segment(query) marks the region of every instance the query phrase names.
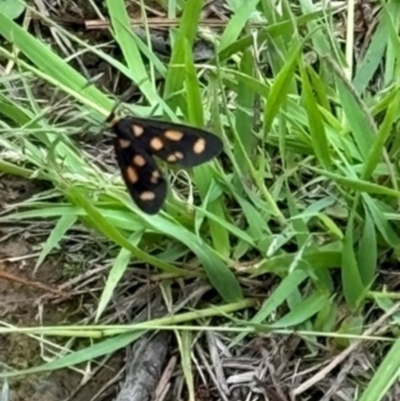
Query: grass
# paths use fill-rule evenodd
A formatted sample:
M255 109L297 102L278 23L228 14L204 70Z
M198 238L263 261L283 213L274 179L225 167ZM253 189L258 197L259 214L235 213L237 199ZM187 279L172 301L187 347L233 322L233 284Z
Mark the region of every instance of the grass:
M52 221L52 228L36 262L36 270L73 229L82 224L110 247L111 266L99 299L93 324L31 328L3 328L0 333L22 332L37 335L92 338L94 344L80 350L69 349L67 355L26 371L4 371L1 377L58 369L85 362L125 347L151 329L173 330L178 339L185 379L193 380L190 349L195 331L224 332L224 340L236 347L252 338L272 334L279 336L297 333L305 344L297 358L322 351L315 345L330 337L337 350L368 346L360 340L367 338L379 351L367 381L354 385L354 401L383 400L399 376L398 339L388 330L381 334L380 329L389 322L396 332L398 293L386 290L386 278L380 270L383 263L395 266L399 255L398 122L399 118L397 2L383 1L376 27L361 55L351 35L346 40L337 33L336 22L346 14L347 32L353 32L356 22L350 9L311 9L307 1L283 2L280 13L269 1L229 2L234 12L220 36L215 35L215 59L195 65L191 52L202 7L200 0L187 0L178 29L171 31L172 53L167 64L132 33L123 0L106 1L114 39L124 58L120 61L41 16L79 50L93 53L137 86L143 98L140 105L123 104L124 110L142 116L150 115L212 128L225 142L225 157L186 173L170 173L178 183L168 197L164 212L150 217L140 212L130 200L115 169L104 169L90 153L80 146L76 136L82 129L78 119L94 136L117 101L91 83L48 46L0 13L1 58L14 62L14 74L1 77L0 108L0 172L49 182L52 190L9 209L0 222ZM154 275L161 273L163 291L170 296L175 279L184 284L203 278L214 288L188 313L167 297L174 306L168 316L143 323L116 326L99 324L132 260L151 267ZM54 119L54 105L38 102L29 87L34 76L64 95L69 112L62 118ZM292 394L311 394L305 378L296 384ZM256 17L266 22L254 30L247 24ZM375 328L376 317L386 313L387 320ZM194 385L188 381L189 399L194 399ZM165 80L162 91L157 87L155 76ZM23 97L14 97L9 87L16 87ZM20 50L16 58L9 44ZM271 288L262 288L268 277ZM376 329L370 333L366 330L370 324ZM318 385L315 376L309 382Z

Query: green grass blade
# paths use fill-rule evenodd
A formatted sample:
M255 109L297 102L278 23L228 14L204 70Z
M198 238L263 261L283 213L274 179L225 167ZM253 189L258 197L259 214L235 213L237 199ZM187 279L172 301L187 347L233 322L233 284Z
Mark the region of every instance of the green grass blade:
M378 250L377 237L373 220L367 208L364 207L365 212L365 216L362 236L360 240L357 255L357 261L360 271L360 275L364 286L366 287L370 286L375 276L377 270L378 254Z
M306 71L301 62L301 73L303 88L303 94L305 102L306 111L307 111L309 127L314 150L321 165L327 170L332 170L332 161L330 155L330 151L329 142L325 130L321 114L319 111L318 105L314 97L310 82Z
M343 243L342 258L341 271L343 287L343 291L348 307L354 311L359 305L359 303L366 294L359 272L359 268L353 247L354 242L353 237L353 226L352 222L349 222Z
M114 262L109 272L106 283L103 290L98 304L95 320L97 322L109 303L113 296L115 288L120 281L131 259L131 253L127 248L122 248L114 261ZM136 247L138 246L142 236L142 232L136 232L135 234L131 235L128 241Z
M248 0L245 2L241 3L240 7L236 9L234 14L229 21L225 29L225 30L221 36L219 45L216 51L220 52L236 41L240 33L244 28L251 14L255 11L258 4L261 0Z
M159 98L157 94L156 94L148 73L148 68L145 67L141 54L135 42L132 37L130 21L126 8L126 2L123 0L106 0L107 6L110 16L112 26L116 41L121 49L129 69L133 74L132 78L136 84L140 84L140 88L142 92L146 97L152 107L158 104Z
M44 73L50 76L60 83L68 87L74 92L82 96L87 98L107 110L112 108L112 102L104 96L102 92L92 85L88 85L88 81L81 75L40 41L31 35L25 30L11 20L0 13L0 34L7 40L12 43L34 64Z
M366 158L373 144L374 138L376 133L372 122L373 120L362 101L359 98L353 88L350 90L352 84L344 84L344 78L340 76L336 79L339 97L344 112L348 123L351 129L353 137L361 156L362 160Z
M270 92L264 111L264 128L263 126L264 137L266 138L271 130L272 124L280 109L286 100L286 96L293 82L295 69L296 69L302 46L294 43L288 51L289 56L285 64L276 76L272 85Z
M6 372L0 372L0 378L22 376L43 372L47 372L77 365L114 352L124 348L131 344L141 337L146 331L141 330L136 332L119 335L105 340L60 358L44 364L40 366L18 371Z
M203 0L187 0L180 20L180 24L177 36L172 50L165 84L164 99L168 99L175 104L177 100L171 100L176 93L183 88L185 73L185 48L194 46L193 45L203 4Z
M274 328L286 328L298 325L305 322L322 310L329 301L327 294L315 292L307 298L301 301L296 303L294 308L292 310L270 326Z
M400 339L397 339L386 354L382 362L372 378L364 389L361 396L357 401L379 401L385 399L386 394L388 394L390 388L399 380L400 372Z
M57 246L64 236L69 229L74 225L77 220L77 215L64 215L63 217L62 215L54 228L51 232L46 242L43 247L43 248L35 265L34 270L34 274L43 262L47 255Z

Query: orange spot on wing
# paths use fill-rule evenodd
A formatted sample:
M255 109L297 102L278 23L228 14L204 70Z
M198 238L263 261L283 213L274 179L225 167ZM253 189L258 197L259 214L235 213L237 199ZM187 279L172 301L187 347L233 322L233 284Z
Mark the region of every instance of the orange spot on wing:
M126 169L126 176L131 184L135 184L138 180L138 175L136 171L133 167L129 166Z
M204 138L199 138L194 144L193 149L194 153L199 154L203 153L206 147L206 142Z
M132 125L131 129L134 136L137 137L141 136L144 132L144 128L142 126L136 125Z
M150 201L155 199L155 193L151 191L143 191L139 196L139 198L143 201Z
M180 131L172 130L168 130L164 132L164 136L168 139L174 141L180 141L183 136L183 133Z
M184 154L182 152L176 151L174 154L177 160L182 160L184 158Z
M156 170L155 169L152 173L152 175L151 180L150 178L151 183L156 184L158 183L160 176L159 172Z
M171 154L167 157L167 161L171 163L176 162L177 160L177 158L175 154Z
M131 141L127 139L119 139L118 141L119 147L123 149L127 148L131 146Z
M146 163L146 161L144 157L140 155L135 155L133 158L133 162L136 166L141 167L143 167Z
M158 137L154 137L150 142L150 146L155 150L159 150L163 148L164 145L163 144L162 140Z

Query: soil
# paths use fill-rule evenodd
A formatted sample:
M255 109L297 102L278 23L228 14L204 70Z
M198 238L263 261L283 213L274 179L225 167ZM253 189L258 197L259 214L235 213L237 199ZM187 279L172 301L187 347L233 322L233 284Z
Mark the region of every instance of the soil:
M37 254L38 246L44 238L29 236L24 227L6 227L2 226L0 230L0 296L0 319L7 324L22 327L63 324L77 322L82 318L83 313L76 313L78 300L74 297L58 303L55 295L44 288L33 286L38 283L51 289L69 279L64 260L58 255L51 256L42 264L35 275L32 274L37 257L31 256ZM27 378L9 379L10 401L21 401L25 400L38 401L62 401L80 385L82 375L66 368L48 374L31 375ZM22 334L0 335L0 360L3 367L7 366L19 370L41 365L46 362L41 356L43 351L38 340ZM0 205L7 205L22 201L43 189L41 185L33 181L2 175L0 186ZM108 361L108 369L103 369L72 398L75 401L86 401L91 399L102 386L113 378L123 365L121 354ZM51 357L48 351L44 351L46 357ZM11 275L6 281L3 274Z

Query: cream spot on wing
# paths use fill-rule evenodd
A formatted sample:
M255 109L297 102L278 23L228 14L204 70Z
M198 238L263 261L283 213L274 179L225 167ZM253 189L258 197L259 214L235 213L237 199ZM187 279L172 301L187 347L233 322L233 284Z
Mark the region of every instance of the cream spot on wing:
M150 178L151 183L155 184L158 183L160 176L159 172L156 170L155 169L152 173L152 175L151 180Z
M130 166L126 168L126 175L128 179L131 184L135 184L138 180L138 175L135 169Z
M124 149L130 147L131 145L131 141L127 139L119 139L118 141L120 148Z
M133 162L136 166L143 167L146 163L146 161L143 156L139 155L135 155L133 158Z
M171 154L167 157L167 161L171 163L176 162L177 160L177 158L175 154Z
M163 148L163 144L162 140L158 137L154 137L150 142L150 146L155 150L159 150Z
M194 145L193 148L194 153L199 154L203 153L205 149L206 145L206 143L205 139L201 138L197 140Z
M179 131L173 130L167 130L166 132L165 130L164 136L170 140L175 141L179 141L183 137L183 133Z
M143 201L150 201L155 199L155 193L151 191L143 191L139 196L139 198Z
M133 125L131 129L134 136L137 137L141 136L142 135L144 131L143 127L142 127L138 125Z
M174 154L177 160L182 160L184 158L184 154L182 152L176 151Z

